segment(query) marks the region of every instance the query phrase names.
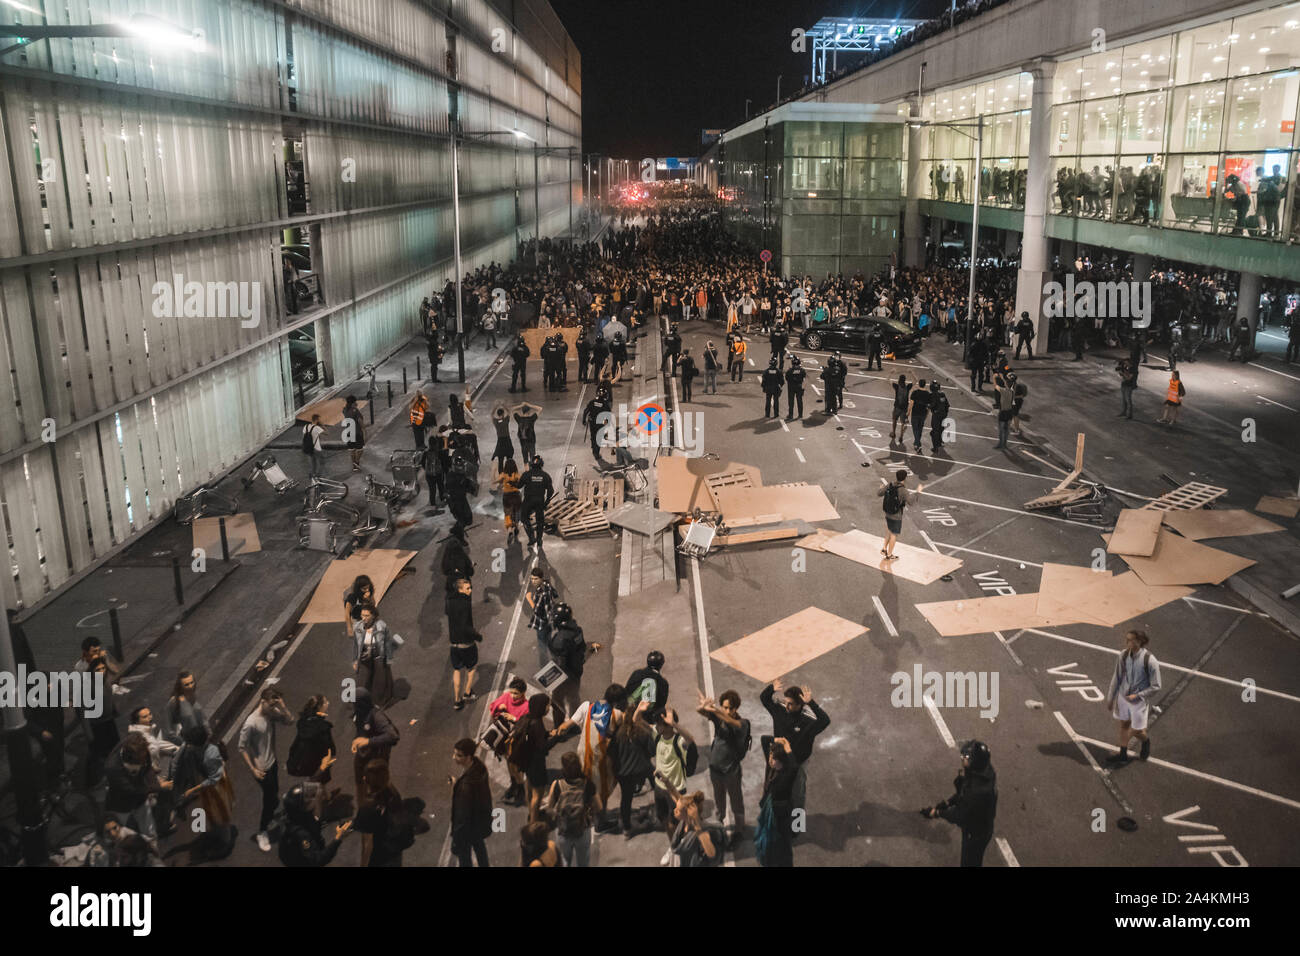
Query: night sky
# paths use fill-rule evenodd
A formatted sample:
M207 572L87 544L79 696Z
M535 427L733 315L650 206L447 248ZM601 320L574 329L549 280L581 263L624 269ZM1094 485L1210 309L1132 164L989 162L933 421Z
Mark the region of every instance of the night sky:
M783 75L782 96L800 87L811 69L811 53L793 53L791 30L808 28L825 16L852 16L930 18L950 6L948 0L638 0L550 0L581 54L583 75L583 150L623 158L699 155L702 128L729 128L745 120L745 98L752 98L751 114L775 102L778 75Z

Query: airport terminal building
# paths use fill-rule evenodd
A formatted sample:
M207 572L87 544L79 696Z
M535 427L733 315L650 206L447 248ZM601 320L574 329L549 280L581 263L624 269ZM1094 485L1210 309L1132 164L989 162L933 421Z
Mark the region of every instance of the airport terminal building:
M1205 0L1166 0L1154 5L1105 0L1092 4L1064 4L1054 0L1011 0L956 26L837 79L725 133L699 166L708 185L730 196L729 221L767 240L785 272L810 273L869 271L893 250L903 265L923 264L927 245L956 224L970 224L977 195L982 239L1000 229L1009 253L1021 252L1016 311L1026 310L1041 323L1042 287L1054 257L1072 263L1079 247L1132 254L1136 275L1155 257L1240 273L1238 314L1254 320L1262 278L1300 282L1300 216L1295 211L1300 79L1300 3L1257 3L1231 7ZM864 228L854 212L866 198L902 205L902 216ZM864 150L868 117L897 131ZM784 128L784 149L771 148L771 129ZM870 212L889 218L888 208L875 205ZM836 214L812 217L813 205Z
M581 64L575 45L545 0L223 0L219 3L144 0L137 4L87 0L51 8L49 20L25 3L4 6L6 23L82 28L118 24L118 36L65 36L0 46L0 131L6 168L0 179L0 343L8 369L0 409L0 493L13 573L0 575L5 606L27 608L103 560L168 512L177 496L227 472L286 427L319 390L347 382L408 340L418 326L418 306L453 274L451 129L462 133L459 187L464 268L512 260L521 241L569 230L581 175Z

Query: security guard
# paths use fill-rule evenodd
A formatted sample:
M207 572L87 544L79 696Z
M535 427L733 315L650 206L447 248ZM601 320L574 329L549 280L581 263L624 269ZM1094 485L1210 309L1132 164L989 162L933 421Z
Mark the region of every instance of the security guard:
M944 423L948 416L950 409L950 404L946 395L942 391L938 380L933 380L930 386L931 439L933 452L944 447L942 439L943 435Z
M731 343L729 354L729 369L731 381L736 382L743 381L743 375L747 351L747 344L738 332Z
M866 370L870 371L874 364L876 369L882 370L882 355L884 336L880 325L873 323L867 335L866 341L868 362Z
M777 365L777 358L774 354L770 359L768 368L763 372L761 382L762 389L765 395L765 418L774 418L779 417L779 399L783 384L783 376Z
M520 485L522 497L521 520L529 539L530 549L536 547L539 554L543 552L543 541L546 505L554 495L552 479L543 469L543 458L535 455L529 469L521 477Z
M682 338L678 331L678 327L675 323L670 326L670 330L664 341L665 352L661 364L661 372L671 364L671 374L676 375L682 344Z
M804 414L803 401L806 372L803 368L799 357L795 354L791 359L791 365L785 376L787 391L787 402L788 408L787 421L795 419L794 410L797 402L798 408L798 418L802 419Z
M517 390L516 385L522 386L522 391L528 391L526 383L526 361L531 353L522 334L518 338L510 353L512 364L512 374L509 392L513 393Z

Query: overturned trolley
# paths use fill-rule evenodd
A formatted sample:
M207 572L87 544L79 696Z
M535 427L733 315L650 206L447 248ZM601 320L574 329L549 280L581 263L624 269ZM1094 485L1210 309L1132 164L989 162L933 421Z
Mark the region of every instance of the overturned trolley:
M393 486L399 493L397 504L403 503L412 499L417 495L419 487L419 478L422 468L423 452L415 449L405 450L396 450L390 455L389 466L393 481Z

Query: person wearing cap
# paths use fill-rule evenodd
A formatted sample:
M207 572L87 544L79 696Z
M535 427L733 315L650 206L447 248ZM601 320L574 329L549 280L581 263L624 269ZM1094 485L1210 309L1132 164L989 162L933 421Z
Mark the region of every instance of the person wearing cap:
M802 419L804 415L803 401L806 372L802 366L799 356L792 354L790 367L785 374L785 378L787 394L787 422L795 419L794 411L797 403L798 409L798 418Z
M1019 361L1022 346L1026 349L1028 360L1033 360L1032 343L1035 333L1033 323L1027 311L1022 311L1020 318L1015 328L1017 339L1015 358Z
M323 867L333 860L346 837L353 832L351 820L335 826L333 838L327 842L321 832L321 823L313 809L317 801L317 792L322 785L310 782L293 787L283 798L285 829L279 840L278 854L283 865L291 867Z
M764 419L779 417L779 399L783 384L783 376L777 365L777 357L774 353L770 358L768 368L764 370L761 380L761 385L765 398Z
M992 766L989 748L979 740L972 740L961 747L961 770L954 780L954 795L934 806L923 809L920 813L931 819L942 818L959 827L962 833L961 867L982 867L985 850L993 836L997 804L996 774Z

